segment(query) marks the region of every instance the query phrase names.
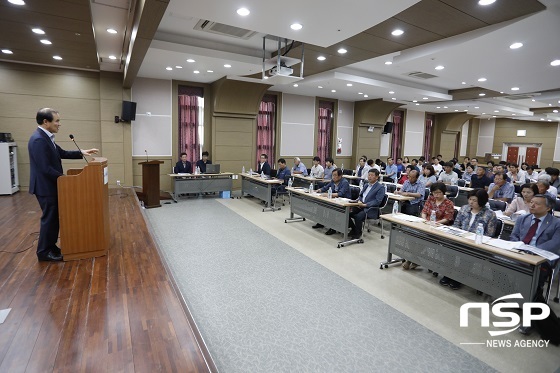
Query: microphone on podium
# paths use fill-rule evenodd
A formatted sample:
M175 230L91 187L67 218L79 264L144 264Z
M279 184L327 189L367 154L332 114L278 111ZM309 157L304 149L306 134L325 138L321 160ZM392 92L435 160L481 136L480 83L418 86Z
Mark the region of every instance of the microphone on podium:
M85 156L82 152L82 151L74 139L74 138L73 134L70 134L69 137L74 143L80 152L83 158L86 162L88 165L89 163Z
M147 150L145 150L146 157L146 161L149 162L149 159Z

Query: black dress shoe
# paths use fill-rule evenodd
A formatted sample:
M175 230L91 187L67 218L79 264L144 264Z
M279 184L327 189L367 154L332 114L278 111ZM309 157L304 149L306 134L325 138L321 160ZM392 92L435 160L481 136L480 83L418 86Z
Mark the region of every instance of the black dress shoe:
M361 232L358 232L354 233L351 235L352 239L360 239L362 235L362 233Z
M452 290L456 290L460 289L462 284L461 283L454 280L450 280L449 285L449 286Z
M442 286L446 286L449 285L450 281L451 280L447 277L443 277L439 282Z
M63 257L52 252L47 253L49 254L43 255L38 255L38 260L41 261L62 261L63 259Z
M325 226L323 225L318 223L312 226L313 229L323 228Z
M330 228L330 230L329 228L325 234L328 235L332 235L336 233L336 231L334 229Z
M59 247L55 245L51 250L51 252L57 255L57 256L61 256L62 255L61 253L61 249Z

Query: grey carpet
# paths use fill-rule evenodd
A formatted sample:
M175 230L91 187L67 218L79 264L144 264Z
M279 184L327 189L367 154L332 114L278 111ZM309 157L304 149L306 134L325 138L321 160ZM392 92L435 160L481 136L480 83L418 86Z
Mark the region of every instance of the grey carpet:
M220 372L434 372L485 372L493 369L458 347L317 263L214 200L210 199L199 199L147 210L147 215L158 242L200 329Z

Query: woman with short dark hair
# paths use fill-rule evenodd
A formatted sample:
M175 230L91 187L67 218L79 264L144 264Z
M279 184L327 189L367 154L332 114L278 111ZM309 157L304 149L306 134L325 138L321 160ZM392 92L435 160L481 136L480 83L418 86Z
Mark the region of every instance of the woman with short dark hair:
M521 186L521 196L514 198L510 205L509 205L503 215L510 216L516 212L522 210L529 214L529 204L532 199L534 195L539 194L539 190L536 184L527 183Z

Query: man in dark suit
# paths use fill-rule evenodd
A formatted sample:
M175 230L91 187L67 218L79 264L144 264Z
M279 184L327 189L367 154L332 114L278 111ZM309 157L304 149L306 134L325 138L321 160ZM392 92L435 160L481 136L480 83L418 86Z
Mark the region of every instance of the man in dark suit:
M351 229L351 234L352 238L357 239L361 238L363 224L366 218L374 219L379 218L379 209L375 208L380 206L385 196L385 187L378 182L380 172L376 169L370 169L368 173L368 183L364 185L360 193L358 201L360 205L352 208L350 215L349 226Z
M58 200L57 189L57 178L63 174L61 159L78 159L85 155L97 154L99 149L93 149L78 151L65 151L54 142L54 138L60 127L60 116L58 112L49 108L43 108L38 111L36 117L38 128L29 139L28 146L30 161L30 178L29 193L35 195L43 212L37 249L38 261L62 261L61 249L56 246L59 230Z
M192 167L191 163L187 160L187 154L183 152L183 153L180 154L180 161L177 162L175 168L175 173L192 173Z
M202 159L198 160L196 163L196 167L198 167L200 171L200 173L206 173L206 165L208 164L212 164L211 160L207 159L209 158L209 152L207 151L203 151L202 154Z
M268 158L267 154L261 154L260 157L260 161L257 170L257 172L260 176L261 172L265 175L270 177L271 169L271 168L268 162Z

